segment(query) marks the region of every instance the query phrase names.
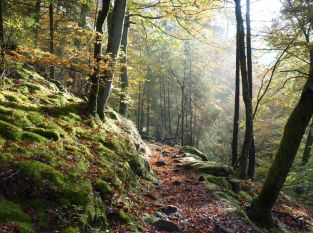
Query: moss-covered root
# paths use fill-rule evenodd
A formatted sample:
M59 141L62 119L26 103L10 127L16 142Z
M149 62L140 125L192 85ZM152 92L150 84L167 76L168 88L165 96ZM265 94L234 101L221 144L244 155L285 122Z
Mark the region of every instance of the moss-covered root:
M252 204L248 207L247 208L247 214L252 221L260 227L270 229L274 227L274 221L273 219L271 210L268 210L268 208L263 208L259 203L257 198L256 198L250 203Z

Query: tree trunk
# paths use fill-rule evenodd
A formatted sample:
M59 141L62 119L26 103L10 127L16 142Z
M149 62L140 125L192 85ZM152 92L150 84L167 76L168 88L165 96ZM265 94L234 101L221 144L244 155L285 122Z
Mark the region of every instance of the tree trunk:
M249 85L249 94L252 102L253 94L253 89L252 64L252 55L251 36L251 29L250 10L250 0L246 0L246 15L247 35L246 34L247 42L247 69ZM253 135L253 131L252 133L252 139L250 147L249 158L248 173L248 177L252 179L254 178L255 164L255 147Z
M184 120L185 116L184 117L185 113L185 109L184 107L185 103L184 99L185 101L185 94L184 87L182 87L181 92L181 96L182 94L181 99L181 146L184 146L184 124L185 124Z
M0 0L0 48L3 48L4 44L4 26L3 11L3 6L4 0Z
M50 35L49 52L52 54L54 54L54 8L53 3L50 3L49 6L49 15L50 31ZM54 80L55 78L55 68L52 64L50 67L50 79Z
M167 93L167 97L168 113L168 119L169 133L171 137L172 135L172 127L171 112L171 106L170 91L170 84L168 83Z
M137 127L140 134L141 132L140 133L141 124L140 126L141 122L141 112L142 114L141 107L142 106L141 103L142 99L141 94L141 80L139 80L138 91L138 103L137 110L138 108L137 113Z
M302 159L302 165L303 165L307 164L309 160L312 147L313 143L313 120L311 120L311 123L309 127L309 130L306 143Z
M124 21L126 10L127 0L115 0L114 6L112 14L112 21L109 32L108 42L106 54L109 56L108 67L109 68L105 69L103 77L100 77L99 84L99 90L97 108L97 113L102 120L104 117L104 109L107 104L108 99L110 95L114 73L116 65L121 42L124 25Z
M313 66L311 61L310 73L302 92L300 99L290 116L285 127L278 151L269 171L261 191L256 199L252 200L251 209L249 214L252 219L259 224L266 227L271 227L274 223L272 218L271 211L276 201L281 190L295 158L304 133L306 128L309 123L313 113Z
M35 47L38 47L38 37L40 26L40 22L41 14L40 16L41 8L41 0L36 0L35 7L34 21L35 21L34 37L34 41Z
M3 10L3 4L4 0L0 0L0 60L0 77L2 76L5 69L4 66L5 59L4 44L4 27Z
M148 66L147 73L148 78L147 81L148 79L147 86L147 107L146 112L147 110L146 128L146 133L148 137L150 134L150 80L149 82L151 72L151 68L149 67Z
M239 55L238 36L239 33L237 31L236 44L236 63L235 82L235 100L234 115L233 128L232 147L232 165L234 166L237 160L238 156L237 147L238 149L238 142L239 124L240 104L240 68Z
M249 82L248 78L246 61L245 48L245 34L242 15L241 8L241 4L240 0L235 0L235 6L237 25L239 34L238 35L239 55L240 59L240 63L242 83L243 98L246 110L245 131L244 143L243 144L242 151L235 165L235 169L238 174L240 178L246 178L247 172L248 159L250 150L250 146L252 141L253 135L253 125L252 106L251 99L249 93Z
M130 24L130 16L126 16L125 18L123 34L121 43L122 47L123 57L121 61L122 65L121 72L121 91L119 107L119 113L122 115L126 116L127 115L128 107L127 100L128 92L127 94L128 82L128 70L127 63L128 43L128 36Z
M96 41L94 47L94 57L96 62L100 62L101 58L102 46L102 42L103 26L106 18L107 18L110 6L110 0L103 0L102 7L102 9L98 12L98 16L96 22L96 32L99 33L96 38ZM93 114L96 114L97 105L97 101L99 88L99 74L100 70L97 66L94 71L94 72L90 78L91 83L91 87L89 95L88 111Z

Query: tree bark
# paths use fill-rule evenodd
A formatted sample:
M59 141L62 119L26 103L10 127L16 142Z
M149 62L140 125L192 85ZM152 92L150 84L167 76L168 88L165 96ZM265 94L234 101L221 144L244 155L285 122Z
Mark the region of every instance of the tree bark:
M49 52L52 54L54 54L54 8L53 3L50 3L49 6L49 15L50 31L50 35ZM50 67L50 79L53 80L55 79L55 68L52 64Z
M102 42L103 26L106 19L107 18L110 7L110 0L103 0L102 3L102 9L98 12L98 16L96 22L96 30L97 34L96 41L94 47L94 57L96 62L100 62L101 58L102 46ZM97 102L99 87L99 75L100 71L98 67L96 67L94 71L94 72L90 78L91 83L91 87L89 95L88 111L93 114L96 114L97 106Z
M119 107L119 113L122 115L126 116L127 115L128 107L127 100L128 92L127 94L128 84L128 69L127 65L128 45L128 36L130 24L130 16L126 16L125 18L123 34L121 43L122 47L121 49L124 54L122 55L124 55L121 61L122 66L121 71L121 91Z
M312 147L313 143L313 120L311 120L311 123L309 127L309 130L306 143L302 159L302 165L303 165L307 164L309 160Z
M147 72L148 79L147 80L147 105L146 112L147 110L146 123L146 129L147 127L146 133L148 137L150 134L150 81L149 81L151 73L151 69L149 65L148 67Z
M245 49L245 34L242 15L241 8L241 0L235 0L235 8L238 31L239 32L238 37L240 64L241 71L242 85L243 98L246 110L245 113L246 117L245 126L245 134L244 141L241 154L237 161L235 165L235 169L238 174L240 178L246 178L247 174L248 156L249 158L250 146L252 141L253 135L253 125L252 106L251 99L249 93L249 82L248 78L247 69Z
M250 9L250 0L246 0L246 17L247 33L246 37L247 43L247 69L249 85L249 93L251 101L252 101L253 95L253 84L252 55L251 34L251 30ZM252 133L252 139L250 147L249 158L248 173L248 177L252 179L254 178L255 164L255 148L253 132Z
M285 127L282 139L281 140L280 145L263 186L262 189L257 198L252 201L251 208L249 214L252 219L259 224L266 227L270 227L274 225L272 217L271 211L276 201L281 190L295 158L304 133L306 128L309 123L313 113L313 66L311 61L309 76L305 84L299 101L290 116Z
M237 153L238 147L238 142L239 124L240 104L240 68L239 55L238 36L239 33L237 31L236 44L236 63L235 82L235 100L234 115L233 128L232 147L232 165L234 166L238 158L238 151Z
M2 49L4 45L4 26L3 11L3 6L4 0L0 0L0 48Z
M109 57L108 66L104 71L104 75L99 79L99 91L97 105L97 113L102 120L104 117L104 110L110 95L114 74L117 62L118 55L120 47L122 36L124 26L124 22L126 10L127 0L115 0L114 6L112 14L112 22L110 26L106 55Z
M35 47L38 47L38 37L40 26L40 21L41 17L40 13L41 9L41 0L36 0L35 7L35 13L34 18L35 24L34 35L35 33L34 40Z
M184 129L185 121L184 123L185 117L185 107L184 109L185 101L185 94L184 87L182 87L181 90L181 96L182 94L181 99L181 146L184 146Z

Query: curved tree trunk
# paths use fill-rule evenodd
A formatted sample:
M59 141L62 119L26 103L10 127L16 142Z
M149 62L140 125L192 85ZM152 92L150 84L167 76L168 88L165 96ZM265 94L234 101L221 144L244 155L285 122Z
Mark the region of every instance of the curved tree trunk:
M104 71L104 76L100 77L99 84L99 90L97 102L97 113L102 120L104 117L104 109L107 103L111 91L112 83L117 62L118 55L121 43L122 36L124 24L124 20L126 11L127 0L115 0L114 6L112 14L112 20L109 31L109 35L107 48L106 55L109 57L108 66Z
M96 22L96 32L99 33L96 38L96 41L94 47L94 57L96 62L98 62L101 60L102 42L102 38L101 34L103 34L103 26L106 18L107 18L110 7L110 0L103 0L102 3L102 9L98 12L98 16ZM97 101L99 86L99 67L95 68L94 72L90 78L91 83L91 87L89 95L88 111L93 114L96 114L97 105Z
M311 64L308 80L304 86L300 99L290 116L285 127L278 151L270 169L261 191L257 198L253 200L249 215L253 220L263 226L270 227L274 225L272 218L271 211L276 201L290 169L292 165L306 128L309 123L313 113L313 65Z
M302 159L302 165L303 165L307 164L309 160L312 147L313 143L313 120L311 120L311 125L310 123L308 135L305 147Z
M246 118L245 125L245 134L244 141L241 154L237 161L235 165L235 169L238 174L240 178L246 178L247 174L248 159L250 151L250 146L252 141L253 135L253 125L252 106L251 99L249 93L249 83L247 71L247 67L245 49L245 34L242 15L241 8L241 0L235 0L235 8L237 24L238 38L239 53L240 61L240 66L242 82L242 86L243 98L246 110L245 114Z
M119 113L122 115L126 116L127 115L128 107L127 100L128 92L127 94L128 82L128 69L127 65L128 45L128 36L130 24L130 16L126 16L125 18L124 27L121 45L122 47L121 49L124 54L124 55L121 61L122 66L121 71L121 91L119 107Z

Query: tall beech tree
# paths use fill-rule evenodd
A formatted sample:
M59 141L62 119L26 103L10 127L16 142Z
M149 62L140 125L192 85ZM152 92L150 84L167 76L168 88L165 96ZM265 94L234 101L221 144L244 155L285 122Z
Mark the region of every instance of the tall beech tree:
M128 14L125 18L123 33L121 44L122 48L121 49L123 53L123 57L121 61L121 66L122 64L121 71L120 79L121 85L121 91L119 107L119 113L125 116L127 115L128 107L127 101L128 93L127 95L128 81L128 69L127 64L128 44L128 38L130 23L130 17Z
M278 197L280 191L284 183L295 158L304 133L306 128L309 123L313 113L313 62L311 61L309 76L303 88L300 99L290 116L285 127L282 139L281 140L280 145L270 169L261 191L256 199L253 200L250 214L251 218L263 226L270 227L274 224L272 217L271 211Z
M245 133L242 151L235 165L235 169L238 174L241 178L246 178L247 174L248 159L250 152L250 146L252 141L253 135L253 126L252 103L250 93L249 82L248 77L247 68L245 40L245 32L242 14L241 7L241 0L235 0L235 11L237 24L238 40L239 57L240 65L240 69L241 73L243 98L245 106L245 115L246 119L245 124Z
M121 43L122 35L124 26L124 22L126 10L127 0L115 0L112 15L112 19L111 24L109 30L108 42L106 54L108 58L106 62L108 67L104 70L99 80L99 89L97 103L97 113L101 119L104 117L104 109L106 105L109 98L112 86L112 83L114 75Z
M233 128L232 147L232 165L234 166L238 158L238 144L239 124L240 104L240 68L239 55L238 36L238 32L237 30L236 43L236 61L235 80L235 102L234 111Z
M94 47L94 57L96 62L99 63L102 59L101 55L102 51L102 42L103 26L105 21L108 16L109 11L110 7L110 0L103 0L102 2L102 6L101 10L99 10L96 22L96 30L97 34L96 41ZM90 113L96 114L97 108L97 103L99 87L99 82L100 68L96 67L91 77L90 76L91 87L89 95L89 101L88 108Z
M253 80L252 59L252 55L251 34L251 30L250 9L250 0L246 0L246 24L247 28L246 41L247 47L246 45L247 53L247 70L249 85L249 93L251 101L252 101L253 95ZM253 131L252 132L252 139L250 147L249 158L248 173L248 177L252 179L253 179L255 170L255 147Z

